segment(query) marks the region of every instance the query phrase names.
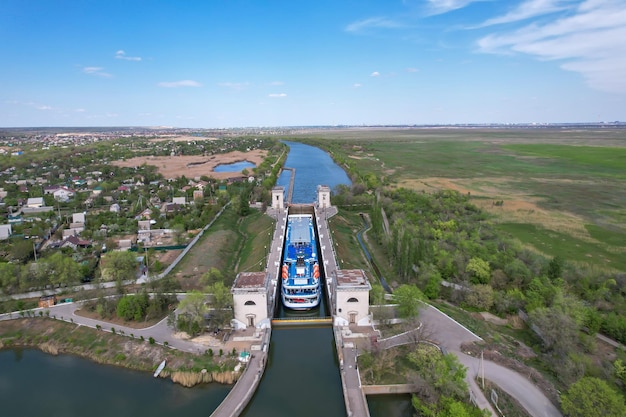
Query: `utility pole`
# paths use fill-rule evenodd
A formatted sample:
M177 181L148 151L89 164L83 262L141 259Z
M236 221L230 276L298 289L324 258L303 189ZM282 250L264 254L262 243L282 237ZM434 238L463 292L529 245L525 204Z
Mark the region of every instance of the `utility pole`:
M482 383L482 388L484 392L485 386L484 373L484 369L483 350L481 350L481 355L480 364Z

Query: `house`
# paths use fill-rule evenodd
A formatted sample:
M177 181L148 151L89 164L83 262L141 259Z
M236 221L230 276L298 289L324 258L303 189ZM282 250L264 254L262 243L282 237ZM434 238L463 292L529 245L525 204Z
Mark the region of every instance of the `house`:
M262 328L269 327L270 323L270 305L269 286L270 279L268 273L264 272L241 272L237 276L231 290L233 297L233 308L235 317L232 322L235 329L244 329L248 327L255 328Z
M26 206L29 208L39 208L44 206L44 201L43 197L33 197L27 199Z
M1 224L0 227L0 240L4 240L8 239L11 235L12 233L12 229L11 224Z
M145 219L150 220L152 215L152 210L149 208L145 208L137 217L140 219Z
M61 187L52 193L55 199L60 202L66 202L70 200L74 195L74 191L66 187Z
M348 326L349 324L366 325L371 325L371 316L369 313L369 293L371 286L363 270L337 270L335 280L331 283L334 287L333 296L336 310L335 315L335 324L339 326Z
M1 199L5 198L8 194L8 192L3 189L5 188L0 188L0 199Z
M60 188L63 186L57 185L50 185L44 187L44 194L52 194Z
M150 230L151 225L151 221L149 220L141 220L139 221L138 222L138 230Z
M85 224L85 213L73 213L72 222L73 223L80 223Z
M186 197L182 196L184 197L173 197L172 202L172 203L184 206L185 204L186 206Z
M204 195L203 191L201 190L194 190L193 193L193 197L194 201L203 199Z
M169 214L176 213L180 210L180 206L178 204L174 203L169 203L164 206L164 210L166 214Z
M78 248L85 248L91 246L91 242L87 240L83 240L77 237L77 236L71 235L73 236L69 236L61 243L60 248L69 247L75 250Z
M112 212L118 213L120 212L120 208L119 204L115 203L111 205L109 211Z
M55 295L46 295L48 296L43 296L39 298L38 305L38 307L43 308L52 307L57 303L57 299Z
M127 250L131 249L132 245L132 240L130 239L122 239L118 241L118 246L120 250Z

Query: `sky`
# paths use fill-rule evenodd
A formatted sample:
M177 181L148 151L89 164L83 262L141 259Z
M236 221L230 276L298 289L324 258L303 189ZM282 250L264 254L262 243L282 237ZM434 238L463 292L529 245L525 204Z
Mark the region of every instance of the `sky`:
M172 0L1 0L0 13L0 127L81 126L160 126L211 128L334 125L445 124L484 123L561 123L626 121L626 0Z

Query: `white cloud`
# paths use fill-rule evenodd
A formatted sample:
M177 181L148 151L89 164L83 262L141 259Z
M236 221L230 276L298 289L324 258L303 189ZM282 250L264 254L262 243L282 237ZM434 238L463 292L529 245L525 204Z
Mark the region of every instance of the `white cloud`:
M273 94L268 94L268 97L273 98L282 98L287 97L287 94L285 93L271 93Z
M274 86L280 86L284 85L284 82L280 81L272 81L274 82L270 82L269 85Z
M104 72L104 68L100 67L84 67L83 70L84 73L105 78L109 78L113 76L110 73Z
M357 33L369 30L370 29L396 29L405 27L405 25L401 23L387 18L381 17L375 17L357 21L350 24L346 26L345 31L353 33Z
M45 111L54 109L50 106L46 105L42 105L35 107L39 110L43 110Z
M362 84L358 83L357 83L353 84L353 86L354 88L358 88L362 87Z
M420 71L416 68L406 68L406 71L410 73L414 73Z
M481 1L486 1L484 0L427 0L429 4L429 8L432 14L441 14L445 13L462 8L474 2Z
M192 80L179 80L181 81L166 82L162 82L158 83L158 86L167 88L188 87L200 87L203 85L202 84L196 81Z
M520 4L508 13L502 16L490 19L489 19L478 27L482 27L500 24L515 22L564 10L571 8L572 0L526 0Z
M141 57L131 56L127 56L124 50L118 50L115 55L115 58L118 59L126 60L131 61L141 61L142 59Z
M371 77L376 77L380 76L380 73L377 71L375 71L371 73L370 76Z
M83 112L86 112L86 110L82 108L78 108L73 111L81 113Z
M477 41L480 51L490 53L522 53L531 55L544 60L566 60L561 66L565 70L578 72L583 75L591 87L605 91L626 93L626 81L624 77L626 71L626 0L585 0L574 12L543 24L532 23L518 30L489 35Z

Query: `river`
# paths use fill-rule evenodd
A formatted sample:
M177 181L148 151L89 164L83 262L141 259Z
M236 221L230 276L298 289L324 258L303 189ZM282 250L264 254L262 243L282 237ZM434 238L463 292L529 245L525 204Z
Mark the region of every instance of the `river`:
M187 389L163 379L155 379L149 374L108 366L102 366L83 359L65 355L52 356L33 350L0 351L0 402L3 415L46 416L126 416L149 415L154 417L178 415L207 417L228 393L230 386L211 384ZM345 417L345 408L331 327L305 327L300 328L278 329L273 330L268 366L259 388L243 415L247 417L316 416ZM294 142L285 142L291 147L285 166L296 169L293 203L311 203L315 201L317 185L322 184L333 188L340 184L350 184L349 176L335 164L327 153L315 147ZM371 417L403 417L408 414L406 396L400 401L393 397L369 397ZM289 186L290 170L278 179L278 185ZM326 315L325 306L314 314Z

